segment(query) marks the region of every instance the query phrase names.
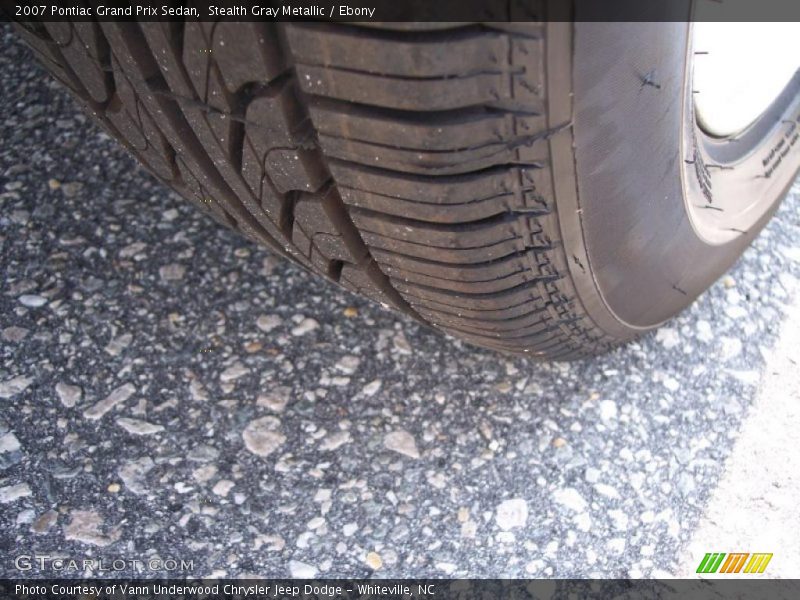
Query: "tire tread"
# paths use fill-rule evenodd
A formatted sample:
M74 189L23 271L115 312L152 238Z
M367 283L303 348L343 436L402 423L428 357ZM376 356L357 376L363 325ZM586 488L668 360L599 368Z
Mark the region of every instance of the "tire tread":
M19 27L39 58L99 122L161 180L218 221L348 289L478 345L545 358L575 358L606 351L618 342L599 329L584 313L571 282L559 236L545 115L544 29L540 26L501 28L455 24L435 28L271 23L220 23L65 23Z

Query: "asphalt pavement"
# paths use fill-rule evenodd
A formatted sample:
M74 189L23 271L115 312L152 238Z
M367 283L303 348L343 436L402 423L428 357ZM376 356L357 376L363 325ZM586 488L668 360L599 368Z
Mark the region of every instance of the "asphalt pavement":
M117 561L121 573L147 576L570 577L651 577L678 574L701 559L694 535L701 523L723 517L708 512L720 478L737 478L726 466L766 384L774 389L777 375L796 381L792 360L774 361L778 336L800 313L800 184L737 265L686 311L655 334L593 361L540 364L479 350L419 326L304 272L215 224L147 175L123 149L86 118L69 96L32 59L31 54L3 26L0 59L0 235L2 282L0 304L0 576L52 576L52 565L19 558L40 556ZM797 575L797 551L775 551L774 564ZM800 528L797 507L781 505L788 527ZM775 428L798 426L797 413L771 422ZM782 444L770 458L778 463L797 451Z

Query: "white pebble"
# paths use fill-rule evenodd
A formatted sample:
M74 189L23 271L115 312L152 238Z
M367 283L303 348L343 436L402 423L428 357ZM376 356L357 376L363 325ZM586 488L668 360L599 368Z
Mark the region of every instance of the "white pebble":
M376 394L380 390L382 386L382 381L379 379L377 379L367 384L362 388L361 393L366 396L370 397Z
M82 398L82 390L80 387L68 384L60 381L55 387L56 394L57 394L62 405L68 408L73 407Z
M555 491L553 495L556 502L557 502L563 506L576 512L584 512L587 506L586 502L579 492L573 488L564 488Z
M225 497L235 485L234 481L223 479L216 483L212 489L213 493L222 497Z
M117 424L130 434L137 435L149 435L163 431L164 431L164 427L160 425L151 423L143 420L132 418L121 417L116 420Z
M301 579L312 579L317 575L318 569L314 566L304 562L293 560L289 561L289 569L291 577Z
M345 374L350 375L354 374L358 367L360 363L360 359L358 357L350 355L346 355L339 360L336 364L336 369Z
M600 412L600 416L603 421L609 421L617 419L617 407L614 401L608 400L604 400L599 403Z
M22 376L17 376L17 377L1 382L0 383L0 398L10 398L26 390L33 381L33 378Z
M19 301L26 307L35 308L41 307L47 303L47 299L39 295L30 295L26 294L19 297Z
M268 333L279 326L282 322L281 318L276 315L260 315L256 321L257 328L263 332Z
M0 453L11 453L16 452L20 450L21 446L18 439L15 434L11 432L8 432L0 436Z
M657 331L656 340L662 344L667 349L671 349L679 345L680 341L680 336L676 330L668 327L662 327Z
M302 336L318 328L319 324L315 319L309 318L305 318L295 327L291 331L292 336Z
M278 387L258 396L256 402L258 406L264 407L277 413L283 412L288 403L291 392L290 388L283 386L278 386Z
M521 498L516 498L504 501L498 505L495 516L496 521L498 525L502 530L507 531L514 528L524 527L527 521L528 515L528 509L526 501Z
M404 455L417 460L420 456L414 437L408 432L404 430L397 430L386 435L384 439L384 446L388 449Z
M247 425L242 434L245 445L248 450L254 454L264 457L268 456L280 447L285 441L286 437L278 430L280 426L280 421L273 417L263 417L252 421Z
M177 263L173 263L160 267L159 272L160 278L164 281L177 281L183 279L185 274L186 268L182 265Z
M22 498L27 497L32 495L31 489L26 482L14 485L0 487L0 503L8 504Z
M628 526L628 518L627 514L622 511L618 509L608 511L608 514L615 528L619 530L626 530Z
M597 483L594 487L597 492L602 495L609 498L614 499L619 499L620 497L619 493L614 487L601 483Z
M249 369L239 362L237 362L224 370L220 375L220 381L223 383L229 383L249 373Z
M126 401L136 390L133 384L127 383L117 388L106 397L84 411L84 417L92 420L96 420L101 418L110 410L116 406Z
M323 451L333 451L346 444L351 441L351 437L349 431L339 431L327 435L319 445L319 449Z

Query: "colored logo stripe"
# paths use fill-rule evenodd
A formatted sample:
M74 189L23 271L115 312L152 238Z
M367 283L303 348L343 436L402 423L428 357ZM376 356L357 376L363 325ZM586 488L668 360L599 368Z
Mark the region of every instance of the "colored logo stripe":
M738 573L742 568L749 554L750 553L730 553L720 569L720 573Z
M719 572L728 574L733 573L741 573L744 566L744 573L748 573L755 574L764 572L773 555L772 553L756 553L752 554L746 553L706 553L696 571L698 573L711 574Z
M751 558L744 570L745 573L763 573L771 559L773 555L772 553L758 553L754 554L753 553Z
M701 562L696 572L699 573L716 573L725 556L725 553L707 553Z

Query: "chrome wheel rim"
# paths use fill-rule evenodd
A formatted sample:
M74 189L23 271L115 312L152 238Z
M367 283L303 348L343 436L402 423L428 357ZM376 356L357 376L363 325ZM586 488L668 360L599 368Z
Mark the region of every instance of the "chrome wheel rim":
M696 116L700 125L707 134L717 137L735 136L745 130L763 114L786 87L800 66L800 23L763 23L699 22L693 24L693 76L692 85Z

